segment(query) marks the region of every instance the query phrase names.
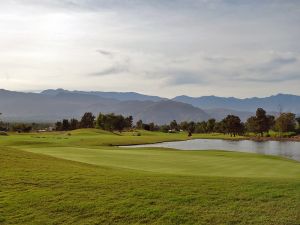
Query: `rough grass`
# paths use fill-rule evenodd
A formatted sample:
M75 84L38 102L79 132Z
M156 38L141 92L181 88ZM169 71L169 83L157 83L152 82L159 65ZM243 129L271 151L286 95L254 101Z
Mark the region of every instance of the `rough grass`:
M117 224L229 224L300 225L300 163L275 157L241 153L214 151L204 151L194 152L157 149L119 149L110 145L121 144L152 143L156 141L185 139L186 135L178 134L143 133L140 137L127 133L121 135L92 130L73 131L70 137L65 133L11 135L0 138L0 224Z

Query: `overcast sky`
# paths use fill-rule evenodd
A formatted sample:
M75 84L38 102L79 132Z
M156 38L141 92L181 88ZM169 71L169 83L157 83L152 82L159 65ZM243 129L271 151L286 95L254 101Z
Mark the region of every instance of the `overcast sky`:
M211 95L245 97L256 96L266 96L278 93L290 93L300 95L300 0L146 0L2 0L0 4L0 89L35 91L50 88L63 88L71 90L132 91L168 97L184 94L194 96Z

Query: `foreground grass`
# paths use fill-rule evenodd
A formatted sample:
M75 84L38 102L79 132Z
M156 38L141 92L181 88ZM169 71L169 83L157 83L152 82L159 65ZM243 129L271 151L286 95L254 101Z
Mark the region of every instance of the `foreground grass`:
M299 225L300 217L300 163L276 157L241 153L214 151L178 151L162 149L120 149L114 145L123 144L153 143L161 141L182 140L188 138L183 134L168 134L144 132L138 137L128 133L117 135L102 131L88 130L79 130L69 134L65 133L13 135L0 138L0 224L130 224L250 224L273 225Z
M0 182L1 187L0 198L0 223L5 224L265 224L281 225L299 224L300 194L300 181L296 179L223 178L200 176L177 176L95 166L68 161L11 149L0 148L1 169Z

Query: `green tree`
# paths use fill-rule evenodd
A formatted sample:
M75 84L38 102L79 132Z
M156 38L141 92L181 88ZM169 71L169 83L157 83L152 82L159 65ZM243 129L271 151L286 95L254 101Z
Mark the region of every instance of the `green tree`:
M61 121L57 121L55 124L55 130L58 131L62 131L63 129L62 130L63 125L62 127L62 122Z
M249 118L248 117L246 124L246 128L248 132L250 132L257 133L258 131L257 126L258 128L256 118L257 117L253 116Z
M225 125L226 133L229 133L230 135L235 137L236 135L241 134L244 132L244 126L241 122L240 118L238 116L232 115L228 115L223 121Z
M188 123L188 128L187 129L189 138L191 136L193 136L191 135L195 132L196 126L195 122L192 121Z
M142 120L138 120L136 123L136 128L139 129L143 129L143 121Z
M274 128L275 124L275 116L271 115L267 115L268 123L269 130Z
M291 132L295 131L296 125L296 121L295 114L291 113L281 113L281 115L276 119L275 123L275 127L276 131L283 132Z
M128 128L132 128L133 124L133 117L131 116L129 116L125 118L125 124L126 122L125 127Z
M80 123L80 127L83 128L94 128L94 124L95 116L90 112L86 112L82 117Z
M246 123L246 125L247 131L257 133L263 136L264 132L267 132L274 126L275 122L275 117L271 115L267 115L265 110L261 108L258 108L256 112L256 116L249 117Z
M113 129L119 131L120 133L126 128L127 122L126 124L126 119L121 115L116 115L113 119Z
M80 124L78 120L74 118L70 120L70 130L75 130L79 128L80 126Z
M215 132L220 133L221 133L225 134L226 132L226 123L225 125L224 120L223 120L219 122L216 122L215 126L214 130L215 128Z
M70 129L70 125L68 119L63 119L62 124L62 130L64 131L68 131Z
M213 117L211 120L210 118L207 122L207 132L210 133L214 132L215 127L216 123L216 121Z
M207 122L204 121L196 123L195 132L198 133L207 133Z
M22 132L27 133L31 131L32 130L32 126L27 124L21 123L16 123L18 124L14 124L12 127L12 129L13 131L21 133Z
M99 129L104 129L105 115L101 113L100 112L96 120L96 128Z
M187 131L188 127L188 122L186 121L184 121L180 123L180 129L184 130L182 131Z
M169 132L170 128L170 126L168 125L164 125L160 126L160 131L165 133Z
M298 129L300 129L300 117L298 117L294 119L296 120L298 125Z
M266 114L266 111L264 109L260 108L258 108L256 112L256 118L257 132L261 134L262 137L263 135L263 133L269 131L270 127L270 124L269 119Z
M0 130L1 131L8 131L8 124L5 124L1 119L0 117ZM1 117L2 113L0 113L0 115Z
M115 124L116 122L115 114L111 113L112 114L108 114L104 115L103 120L103 129L106 130L113 132L116 128Z
M171 121L170 125L170 129L172 130L179 131L179 127L176 120L172 120L174 121Z
M96 121L96 127L99 129L107 130L113 132L113 131L117 131L121 132L126 128L131 128L133 119L132 116L127 117L125 118L121 115L116 115L112 113L110 114L105 114L99 113L99 114Z
M297 133L300 133L300 117L298 117L296 118L297 126Z
M152 121L150 124L149 122L149 129L150 131L154 131L155 129L155 125Z

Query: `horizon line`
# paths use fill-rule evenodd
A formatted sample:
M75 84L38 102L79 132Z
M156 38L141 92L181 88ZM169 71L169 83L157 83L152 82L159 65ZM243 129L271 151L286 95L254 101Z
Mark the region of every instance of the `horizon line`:
M51 90L57 91L59 90L71 92L77 92L75 91L82 92L94 92L113 93L118 93L120 94L131 93L153 97L165 98L166 99L172 100L177 97L189 97L194 98L209 97L228 98L232 98L244 100L246 99L257 98L263 98L272 97L280 95L287 95L296 96L300 97L300 94L285 93L279 92L275 94L271 94L266 96L260 96L242 97L228 96L208 95L204 95L192 96L185 94L179 95L172 97L168 97L150 94L133 91L113 91L89 90L76 90L78 89L71 90L63 88L51 88L36 90L11 90L3 88L0 88L0 91L7 91L14 92L29 93L40 94L44 91Z

